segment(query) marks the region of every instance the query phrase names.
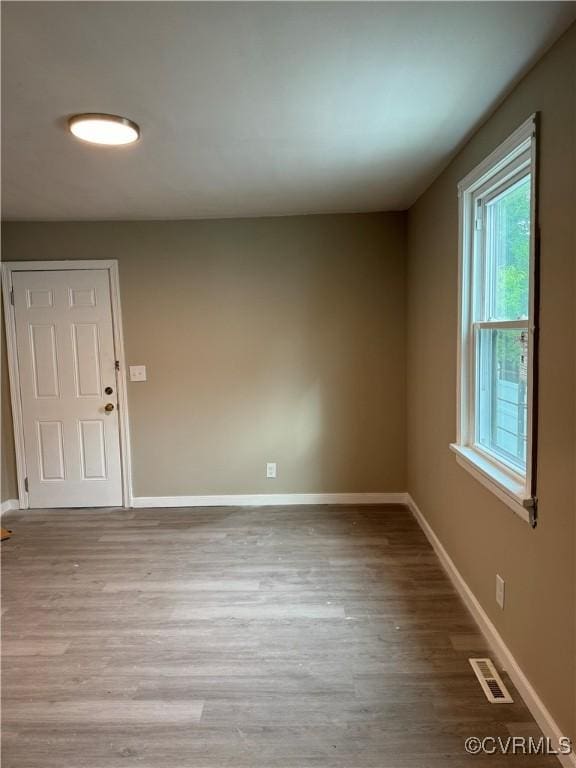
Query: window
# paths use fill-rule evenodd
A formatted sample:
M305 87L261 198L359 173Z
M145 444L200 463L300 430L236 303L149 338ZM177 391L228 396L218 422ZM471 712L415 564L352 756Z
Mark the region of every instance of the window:
M458 440L452 447L460 463L525 519L535 523L535 499L533 449L535 442L534 394L535 330L535 161L536 123L534 115L460 183L460 307L458 401Z

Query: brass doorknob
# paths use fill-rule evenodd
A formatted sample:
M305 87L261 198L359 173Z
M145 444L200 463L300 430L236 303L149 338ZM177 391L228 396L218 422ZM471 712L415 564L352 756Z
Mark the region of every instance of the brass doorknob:
M104 410L107 412L111 412L113 411L115 406L111 403L107 403L104 407Z

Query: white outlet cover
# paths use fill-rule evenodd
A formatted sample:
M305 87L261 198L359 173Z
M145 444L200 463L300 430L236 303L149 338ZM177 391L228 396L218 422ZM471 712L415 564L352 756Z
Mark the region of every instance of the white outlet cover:
M147 381L146 365L135 365L133 366L129 366L129 373L130 381Z
M277 463L275 462L268 462L266 466L266 477L269 479L275 479L277 476Z

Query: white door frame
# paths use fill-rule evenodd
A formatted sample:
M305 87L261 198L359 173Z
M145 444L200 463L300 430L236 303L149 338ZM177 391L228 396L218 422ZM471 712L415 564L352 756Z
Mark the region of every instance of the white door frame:
M120 298L118 266L117 260L59 260L55 261L36 261L6 262L2 264L2 285L6 330L7 353L10 385L18 486L19 509L29 509L29 496L25 486L27 474L24 439L22 405L20 394L20 377L16 341L16 328L14 307L12 303L12 276L14 272L31 271L85 270L105 269L109 273L115 358L119 361L119 369L117 373L118 391L119 429L123 501L124 507L132 507L133 503L130 442L125 359Z

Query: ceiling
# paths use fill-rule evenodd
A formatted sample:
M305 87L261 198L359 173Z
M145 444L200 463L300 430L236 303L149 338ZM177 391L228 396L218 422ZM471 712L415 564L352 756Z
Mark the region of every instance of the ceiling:
M3 214L6 219L76 220L95 219L177 219L405 209L420 195L458 147L517 80L576 17L576 2L339 2L302 3L86 2L3 2ZM66 132L66 117L82 111L121 114L141 124L142 140L130 147L102 148L81 143Z

